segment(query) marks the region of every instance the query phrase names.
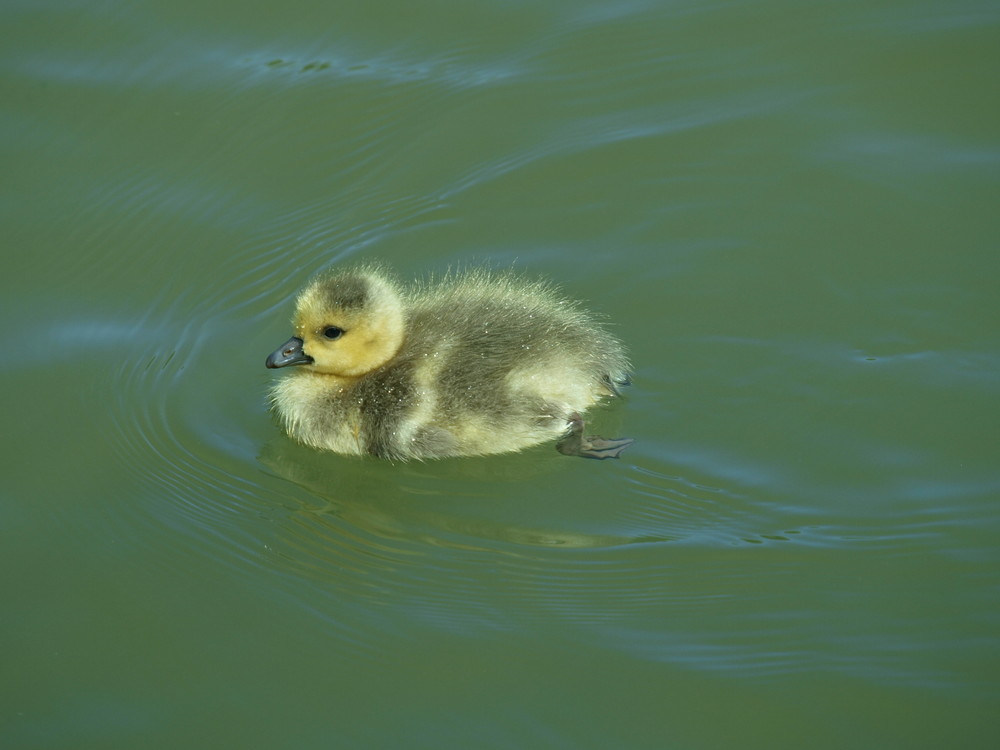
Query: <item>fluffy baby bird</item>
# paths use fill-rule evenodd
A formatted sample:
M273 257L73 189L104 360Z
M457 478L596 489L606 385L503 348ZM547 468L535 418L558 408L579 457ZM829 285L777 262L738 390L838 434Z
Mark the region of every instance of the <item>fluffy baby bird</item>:
M275 384L271 392L272 405L288 434L305 444L334 452L401 460L507 453L556 438L562 453L600 459L618 456L633 440L585 437L581 413L604 397L619 396L618 386L628 384L629 362L621 344L576 303L561 296L545 282L527 280L514 273L479 270L448 275L438 280L403 287L381 266L365 265L321 275L309 283L297 298L293 336L266 359L267 368L295 367L295 371Z

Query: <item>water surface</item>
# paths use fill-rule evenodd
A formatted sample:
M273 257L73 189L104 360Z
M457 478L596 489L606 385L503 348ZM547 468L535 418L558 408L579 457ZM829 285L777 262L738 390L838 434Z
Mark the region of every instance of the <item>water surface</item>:
M1 369L7 396L1 511L5 650L0 735L6 748L242 746L439 748L994 747L997 732L1000 353L997 300L1000 163L997 49L1000 14L988 3L587 2L380 4L121 2L8 3L0 24L3 276ZM290 443L267 413L265 356L286 337L294 291L317 270L353 259L382 259L407 278L480 262L546 276L611 319L637 365L627 400L594 413L596 430L637 439L620 462L568 460L547 446L514 455L400 465L326 455Z

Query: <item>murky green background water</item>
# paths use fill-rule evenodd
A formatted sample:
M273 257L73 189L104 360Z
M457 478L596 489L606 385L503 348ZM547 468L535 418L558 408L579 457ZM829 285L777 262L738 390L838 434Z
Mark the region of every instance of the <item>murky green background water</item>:
M211 747L382 748L691 748L996 747L1000 723L1000 459L1000 233L1000 12L994 2L623 2L616 0L385 2L14 2L0 8L3 449L0 743L7 748ZM614 319L637 364L629 400L597 414L597 426L638 439L620 463L567 460L547 445L516 456L398 465L321 455L288 442L266 413L264 357L287 336L293 293L311 273L345 258L382 258L407 277L479 260L548 276Z

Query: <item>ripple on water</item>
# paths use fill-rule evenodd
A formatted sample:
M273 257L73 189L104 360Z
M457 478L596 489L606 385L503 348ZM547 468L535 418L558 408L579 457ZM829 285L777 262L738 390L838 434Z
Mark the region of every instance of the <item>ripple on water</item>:
M268 377L259 363L271 342L244 333L247 324L206 299L190 306L191 318L166 297L152 301L145 321L103 329L121 362L110 375L113 450L139 487L140 502L123 501L123 516L144 527L146 536L206 558L322 617L360 648L375 648L379 629L397 630L409 621L464 634L526 627L566 627L571 637L649 626L665 617L684 619L711 615L735 596L707 572L699 587L672 561L668 550L679 545L699 550L749 549L750 543L785 544L794 532L771 534L761 520L766 514L729 482L710 483L665 471L638 450L634 459L611 464L569 461L545 447L516 456L398 465L319 454L282 438L265 413L263 399ZM279 252L233 259L233 276L245 283L224 282L213 289L226 308L260 309L284 254Z
M801 670L817 660L818 642L795 634L795 620L747 620L743 631L703 625L719 618L744 617L748 592L766 602L784 593L779 568L793 575L798 559L783 549L825 555L853 542L818 524L788 528L790 514L761 499L766 484L749 467L742 475L712 477L712 461L680 460L672 469L637 444L634 455L618 463L576 462L545 448L513 456L400 465L330 456L295 445L280 435L265 413L264 393L269 377L259 361L273 342L245 333L245 326L205 300L191 306L191 320L166 297L151 301L148 317L139 322L93 324L90 343L97 348L115 346L118 364L105 387L113 394L111 443L119 465L135 480L138 497L121 498L115 514L119 528L192 556L211 561L252 586L320 618L361 653L374 654L384 632L404 632L412 623L467 636L502 630L551 628L566 639L593 639L652 658L712 668L735 668L761 673ZM258 266L250 256L234 261L234 273L257 291L221 284L218 298L257 309L273 281L275 253ZM778 633L790 639L787 653L754 652L747 641ZM773 560L764 583L753 578L757 559ZM798 521L815 520L796 510Z

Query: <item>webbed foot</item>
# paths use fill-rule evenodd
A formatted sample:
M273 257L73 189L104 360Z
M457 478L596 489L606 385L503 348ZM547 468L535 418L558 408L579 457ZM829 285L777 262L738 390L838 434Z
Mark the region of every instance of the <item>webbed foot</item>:
M583 436L584 422L579 414L574 413L569 419L569 431L557 444L557 450L565 455L572 455L596 459L619 458L621 453L635 441L629 438L607 439L597 436Z

